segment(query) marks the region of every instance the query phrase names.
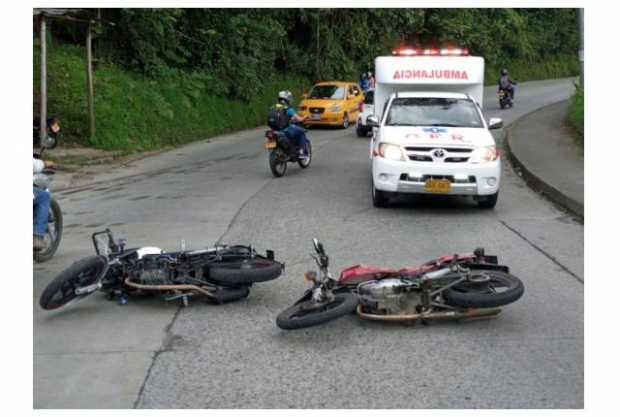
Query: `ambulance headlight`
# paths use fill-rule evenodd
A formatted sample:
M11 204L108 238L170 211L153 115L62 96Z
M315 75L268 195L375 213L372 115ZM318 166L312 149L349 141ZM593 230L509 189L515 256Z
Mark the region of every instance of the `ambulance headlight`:
M472 153L470 161L472 163L483 163L495 161L499 158L499 152L495 146L487 146L485 147L480 147L475 149Z
M386 159L396 161L401 160L405 160L404 155L400 146L394 144L386 143L380 143L378 147L378 152L380 156Z

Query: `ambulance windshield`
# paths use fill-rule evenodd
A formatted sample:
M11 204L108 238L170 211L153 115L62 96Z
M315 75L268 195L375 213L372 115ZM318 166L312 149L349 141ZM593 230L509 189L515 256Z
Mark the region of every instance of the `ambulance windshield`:
M433 126L456 127L482 128L483 124L478 112L476 106L472 101L464 99L444 98L425 98L417 97L415 98L395 98L392 102L386 120L386 126Z

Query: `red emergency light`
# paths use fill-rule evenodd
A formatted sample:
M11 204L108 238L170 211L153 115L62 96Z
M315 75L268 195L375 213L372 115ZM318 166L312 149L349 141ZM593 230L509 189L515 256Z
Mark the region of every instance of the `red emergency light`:
M468 49L464 48L444 48L440 49L430 48L425 49L413 48L400 48L392 51L392 54L398 56L467 56L469 53Z

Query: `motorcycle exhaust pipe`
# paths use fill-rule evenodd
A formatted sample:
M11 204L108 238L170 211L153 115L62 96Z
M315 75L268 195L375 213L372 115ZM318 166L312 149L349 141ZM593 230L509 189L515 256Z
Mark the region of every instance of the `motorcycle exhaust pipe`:
M501 312L501 308L472 308L461 311L453 311L455 310L437 312L425 313L405 314L383 315L368 313L364 312L361 304L358 304L356 312L358 316L364 319L380 321L404 321L427 320L450 319L461 319L490 316L495 316Z
M129 286L134 288L143 290L164 291L172 291L176 290L183 291L193 291L201 293L206 296L212 298L217 298L214 293L210 291L196 285L188 284L180 284L158 285L139 284L134 282L129 279L125 279L125 284Z

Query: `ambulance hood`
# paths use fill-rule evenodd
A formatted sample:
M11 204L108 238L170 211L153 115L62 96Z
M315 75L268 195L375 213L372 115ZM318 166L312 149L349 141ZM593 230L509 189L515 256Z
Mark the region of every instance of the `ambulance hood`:
M381 135L380 142L386 142L405 146L410 145L458 147L458 146L473 147L488 146L495 145L495 141L489 131L484 128L470 128L438 127L434 126L430 127L419 126L383 126L381 130Z

